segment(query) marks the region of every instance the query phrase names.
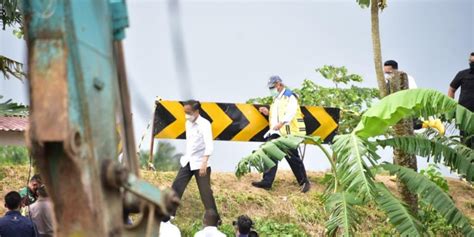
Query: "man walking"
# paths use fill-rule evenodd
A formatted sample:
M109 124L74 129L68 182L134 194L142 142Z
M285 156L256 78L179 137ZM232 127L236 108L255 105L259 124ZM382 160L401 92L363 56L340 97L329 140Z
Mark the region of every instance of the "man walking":
M26 217L22 216L19 210L21 205L22 199L19 193L14 191L8 193L5 197L5 206L8 210L4 217L0 218L0 236L17 237L35 237L37 233L36 234L34 223Z
M286 135L305 135L306 131L302 113L296 96L292 91L286 88L279 76L271 76L267 85L274 100L270 107L270 111L265 107L259 108L260 112L266 116L269 116L269 121L270 129L266 136L267 141ZM301 188L301 192L305 193L310 190L310 183L307 176L304 164L300 157L297 149L292 149L285 158L289 164ZM258 188L262 188L268 190L271 188L277 172L278 164L272 168L264 172L262 181L256 182L252 182L252 185Z
M458 72L457 74L450 84L448 92L448 96L454 99L456 91L460 86L461 90L459 100L459 104L465 107L472 112L474 112L474 52L470 54L469 64L469 68ZM461 130L461 136L465 138L463 142L470 148L474 148L474 139L472 138L466 140L466 138L473 134L468 134Z
M186 119L186 153L180 158L181 167L172 185L173 190L175 191L179 198L181 198L190 180L193 176L195 177L202 201L206 210L211 209L217 213L217 209L213 195L210 182L211 168L209 159L213 151L213 137L210 122L204 118L200 116L200 112L201 106L199 102L194 100L191 100L184 103L184 108ZM176 215L172 212L172 216Z

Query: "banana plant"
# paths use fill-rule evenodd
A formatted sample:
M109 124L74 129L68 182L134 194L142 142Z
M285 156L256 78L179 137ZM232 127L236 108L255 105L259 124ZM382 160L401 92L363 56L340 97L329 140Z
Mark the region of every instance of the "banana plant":
M370 167L380 167L397 176L408 188L412 193L416 193L423 202L428 203L452 226L457 228L466 236L474 236L474 231L469 220L454 204L450 197L439 187L429 179L413 170L390 163L380 163L377 151L377 147L389 147L401 149L407 153L425 157L432 162L445 165L462 176L468 182L472 182L474 178L474 151L454 138L435 136L428 132L411 136L401 137L386 137L381 140L380 135L386 134L388 129L402 119L417 116L424 118L431 116L443 116L447 122L451 122L457 127L471 134L474 134L474 114L460 105L455 101L439 92L427 89L415 89L401 91L385 97L363 114L359 123L352 133L336 136L332 145L332 155L322 146L320 138L291 136L284 137L265 143L250 155L239 162L236 172L238 177L250 172L252 166L260 173L270 168L283 158L288 150L296 148L301 143L305 141L315 145L323 150L326 158L330 161L333 180L328 186L326 197L326 209L330 215L326 223L326 232L329 236L340 234L347 236L353 235L357 230L360 215L355 207L372 203L385 213L391 223L401 236L426 236L426 227L421 225L416 213L412 213L405 203L397 197L382 183L377 182Z

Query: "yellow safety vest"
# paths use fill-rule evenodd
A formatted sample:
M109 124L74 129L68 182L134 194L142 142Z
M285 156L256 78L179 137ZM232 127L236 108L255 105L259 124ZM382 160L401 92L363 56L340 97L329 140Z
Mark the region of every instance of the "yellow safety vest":
M283 126L280 130L280 135L284 136L285 135L306 135L306 130L302 112L298 104L296 114L291 121ZM287 89L286 88L281 98L275 100L270 107L270 121L272 121L273 116L277 116L277 120L278 122L282 121L286 113L289 100L291 96L295 96L291 90Z

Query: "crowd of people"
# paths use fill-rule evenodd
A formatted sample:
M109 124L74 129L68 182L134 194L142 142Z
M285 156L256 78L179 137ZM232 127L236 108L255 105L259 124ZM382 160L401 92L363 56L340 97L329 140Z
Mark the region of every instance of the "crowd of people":
M206 211L203 217L203 229L195 234L195 237L215 237L226 236L217 228L222 222L219 214L211 186L211 156L213 152L213 139L211 123L200 115L201 105L198 101L191 100L184 103L186 135L186 153L180 159L181 166L173 183L172 187L180 199L193 176L196 180L202 203ZM17 237L39 236L44 237L53 236L54 230L54 219L51 202L39 175L34 175L29 181L28 186L17 191L12 191L5 195L5 208L8 209L4 217L0 218L0 236ZM274 100L270 107L260 107L260 112L265 116L269 117L269 131L263 136L267 141L286 135L305 135L305 125L296 94L286 87L279 76L272 76L266 84ZM474 53L470 53L469 68L458 73L450 84L448 95L454 99L457 89L461 89L459 103L474 113ZM302 193L308 192L311 187L304 164L299 155L298 150L294 149L285 157L294 175ZM239 237L253 237L258 235L253 229L253 222L248 216L242 215L233 224L235 228L235 235ZM254 187L266 190L271 189L276 175L278 165L264 172L262 181L251 182ZM162 236L181 236L180 229L170 222L176 215L175 209L168 218L161 223L160 232ZM388 94L392 92L390 80L398 69L398 63L392 59L384 63L384 71L386 75ZM441 122L424 123L414 118L414 128L418 129L426 126L433 127L444 133L444 128L441 128ZM416 88L415 80L409 74L400 89L411 89ZM474 149L474 139L471 134L461 131L464 143Z
M39 175L34 175L29 181L27 186L18 191L12 191L6 194L4 198L5 208L8 210L4 217L0 218L0 236L5 237L52 237L54 234L54 215L51 202L49 199L46 188L43 184Z

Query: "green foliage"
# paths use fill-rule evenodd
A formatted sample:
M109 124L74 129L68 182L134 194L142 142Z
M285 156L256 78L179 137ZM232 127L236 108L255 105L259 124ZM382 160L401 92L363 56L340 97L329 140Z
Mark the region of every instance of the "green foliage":
M291 223L282 223L279 221L271 219L256 219L256 223L255 226L257 233L258 231L259 236L285 236L300 237L304 237L308 236L301 227L295 224Z
M445 179L439 170L439 167L435 164L429 164L427 168L425 169L420 170L420 174L421 174L427 177L434 183L439 187L445 192L447 193L449 192L449 188L447 180Z
M8 79L12 76L20 80L24 79L25 75L23 71L23 64L14 60L1 55L0 56L0 72L3 74L4 78Z
M17 103L12 102L12 100L11 99L4 102L0 102L0 116L27 116L29 111L28 107ZM0 99L2 99L4 97L0 95Z
M359 5L363 8L366 8L370 6L372 0L356 0ZM379 9L383 10L384 9L387 7L387 0L378 0L378 3Z
M29 160L29 153L27 149L27 148L19 146L0 146L0 165L21 165L28 164Z
M340 134L346 134L351 132L355 127L359 121L361 115L366 109L372 105L374 99L378 98L379 94L377 89L373 88L365 88L354 85L354 83L362 82L362 77L355 74L349 74L345 67L338 67L326 65L315 70L325 79L334 83L334 87L325 87L318 85L313 81L309 80L304 80L301 87L293 90L299 97L299 102L301 106L319 106L340 108L341 110L338 132ZM274 98L270 97L253 98L247 101L247 103L262 104L271 104Z
M387 170L393 175L395 174L408 188L412 192L418 194L422 201L430 204L438 213L444 217L448 224L460 229L465 236L470 236L474 235L474 231L468 218L463 215L456 207L449 195L444 192L444 190L439 187L427 177L416 172L411 169L387 163L383 163L382 167Z
M360 222L359 218L360 214L355 206L361 204L361 200L351 193L343 191L331 194L328 199L326 205L326 210L331 214L328 220L325 225L328 234L332 236L336 235L339 229L341 229L344 236L350 236L356 231L356 227Z
M420 209L418 213L420 220L428 229L426 230L428 234L432 236L437 234L441 234L445 236L462 236L459 230L448 224L441 214L434 209L433 209L432 205L423 201L419 202ZM449 189L448 183L439 170L438 166L435 164L429 164L429 166L425 169L420 170L420 173L428 178L440 188L445 192L448 193Z
M392 174L396 174L402 182L406 184L410 191L420 196L421 210L419 216L411 213L403 203L384 186L376 183L372 170L377 169L379 157L376 152L378 144L383 147L389 146L400 149L409 154L421 155L429 158L433 157L434 163L442 163L471 181L474 175L473 163L474 159L472 150L451 137L440 137L431 135L427 132L415 136L397 137L372 142L367 139L375 136L386 134L387 130L402 119L410 118L414 116L425 116L448 114L447 119L453 119L458 127L471 131L474 117L472 113L461 107L452 99L437 91L421 89L415 89L398 92L382 99L377 105L373 106L364 113L354 132L336 136L332 148L335 154L334 159L325 153L332 166L332 174L326 178L327 186L325 199L330 217L326 224L328 234L333 235L341 233L345 235L352 235L356 232L359 218L361 214L357 213L359 205L368 205L374 201L378 208L384 211L388 217L390 222L402 236L419 236L429 234L436 234L440 231L449 235L461 233L467 236L474 235L469 221L455 206L453 202L445 192L447 185L438 172L429 169L420 174L410 169L386 163L381 167ZM304 96L299 99L304 101ZM315 145L320 146L316 141Z
M2 29L5 30L7 26L23 25L22 24L22 15L20 11L19 12L19 7L20 5L18 0L0 0L0 20L2 25Z
M446 117L449 121L453 121L455 123L456 127L463 131L467 132L469 134L474 134L474 113L472 112L466 108L458 104L455 110L451 110L451 111L447 113Z
M369 167L369 164L375 164L375 161L379 159L378 155L375 152L375 147L371 144L352 133L352 134L339 135L335 137L332 147L333 151L337 154L336 162L337 170L337 175L339 182L343 187L344 189L357 195L358 198L365 199L374 197L374 192L375 188L374 183L374 178Z
M330 65L324 65L323 67L316 69L316 72L318 72L325 78L334 82L336 85L340 83L345 84L347 84L351 82L362 82L363 80L361 76L356 74L348 74L348 71L346 67L337 67Z
M176 152L176 148L171 144L167 142L160 141L157 145L156 151L154 153L153 159L152 163L154 168L159 171L175 171L179 169L180 165L179 161L182 154ZM149 160L149 151L141 151L139 156L140 160L140 168L146 168L150 165L148 164Z
M417 220L404 203L403 203L388 190L385 185L381 183L377 183L376 186L378 194L375 200L378 205L378 207L384 211L388 217L388 219L393 226L397 229L401 236L422 236L423 230L421 223Z
M258 172L263 172L271 168L276 165L276 162L278 162L284 158L289 150L297 148L305 139L309 139L313 142L321 142L318 139L305 136L293 136L284 136L264 143L256 150L252 152L249 156L245 157L238 163L236 168L235 175L239 178L246 174L250 173L253 166Z
M384 147L389 146L400 149L409 154L417 155L428 158L433 157L434 163L440 163L443 159L443 164L460 174L469 181L474 181L474 151L462 144L452 139L445 137L431 137L431 139L427 139L425 135L419 134L419 135L400 137L396 137L384 140L378 140L377 143Z
M19 9L19 0L0 0L0 21L2 25L2 29L4 30L8 27L13 27L13 33L16 37L21 38L23 37L22 15ZM22 80L25 76L22 63L16 61L7 57L0 55L0 71L6 79L9 79L11 75L15 78Z
M421 116L427 119L429 116L443 114L456 109L458 103L456 101L440 92L429 89L411 89L409 90L403 90L389 95L385 97L365 112L362 117L360 122L354 130L357 135L361 137L366 138L384 134L390 126L392 126L402 119L413 116Z

